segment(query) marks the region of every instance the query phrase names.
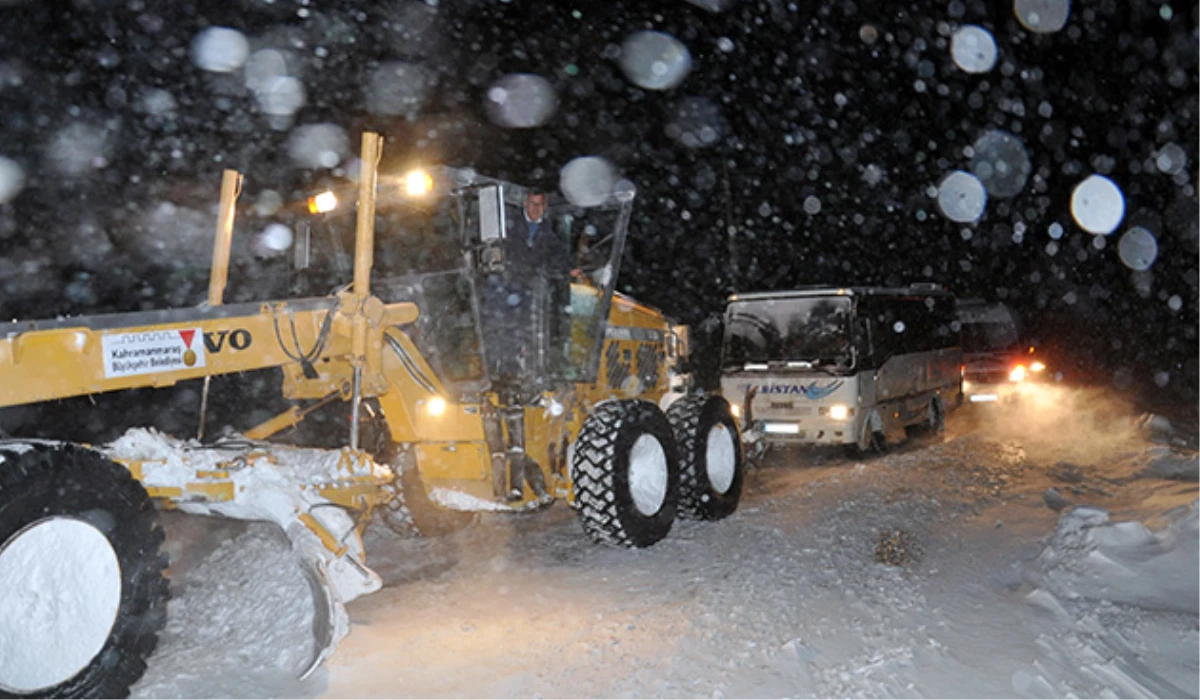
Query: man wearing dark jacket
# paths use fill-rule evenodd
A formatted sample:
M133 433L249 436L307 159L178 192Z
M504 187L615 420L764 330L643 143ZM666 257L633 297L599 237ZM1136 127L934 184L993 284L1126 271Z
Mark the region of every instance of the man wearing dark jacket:
M546 192L537 189L528 191L521 212L510 212L501 246L503 261L500 269L488 275L483 310L490 374L494 383L537 391L530 381L539 374L535 354L544 339L537 334L547 332L556 336L560 328L551 324L561 324L569 298L570 257L568 238L555 228L547 215Z

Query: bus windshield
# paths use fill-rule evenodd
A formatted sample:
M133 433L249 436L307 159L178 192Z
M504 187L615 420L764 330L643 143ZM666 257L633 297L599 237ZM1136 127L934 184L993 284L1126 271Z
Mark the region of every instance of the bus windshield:
M848 367L852 365L850 328L851 302L849 297L827 297L752 300L735 301L729 305L725 319L725 333L722 356L724 367L742 369L748 364L805 363L811 366L833 366Z

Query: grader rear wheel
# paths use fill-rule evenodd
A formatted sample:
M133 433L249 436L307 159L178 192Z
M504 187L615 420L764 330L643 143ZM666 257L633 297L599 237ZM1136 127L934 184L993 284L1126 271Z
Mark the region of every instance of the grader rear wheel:
M91 450L72 445L10 443L0 445L0 601L0 697L124 697L143 674L165 622L169 587L162 573L167 563L160 550L164 535L156 523L156 509L143 487L121 466Z
M720 396L690 395L676 401L667 412L680 453L680 490L679 517L697 520L721 520L736 511L740 499L745 471L745 467L737 425L727 401Z
M677 511L680 477L676 443L668 419L654 403L641 400L619 400L600 405L584 422L571 454L571 472L583 528L595 541L629 547L648 547L668 535Z

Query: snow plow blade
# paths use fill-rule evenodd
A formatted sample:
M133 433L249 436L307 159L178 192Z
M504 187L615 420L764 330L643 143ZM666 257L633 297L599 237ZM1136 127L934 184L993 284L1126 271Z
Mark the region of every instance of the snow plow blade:
M154 497L166 499L183 513L276 523L286 534L313 595L313 651L310 659L296 672L305 679L329 657L350 629L345 603L382 587L381 578L366 565L359 526L347 511L369 514L385 490L379 487L394 480L390 468L375 464L366 454L355 451L302 448L238 439L210 445L178 440L149 429L135 428L101 449L110 458L125 465Z

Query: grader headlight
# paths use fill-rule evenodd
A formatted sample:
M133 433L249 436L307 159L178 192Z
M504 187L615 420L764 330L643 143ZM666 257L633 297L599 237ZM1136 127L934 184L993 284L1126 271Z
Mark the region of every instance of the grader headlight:
M309 198L308 203L308 209L311 214L326 213L332 211L337 207L338 201L336 195L331 191L326 191Z
M432 417L439 417L445 414L447 406L445 399L439 396L434 396L425 402L425 412Z
M422 197L429 193L433 188L433 179L429 174L423 170L418 169L410 172L404 177L404 190L406 194L411 197Z

